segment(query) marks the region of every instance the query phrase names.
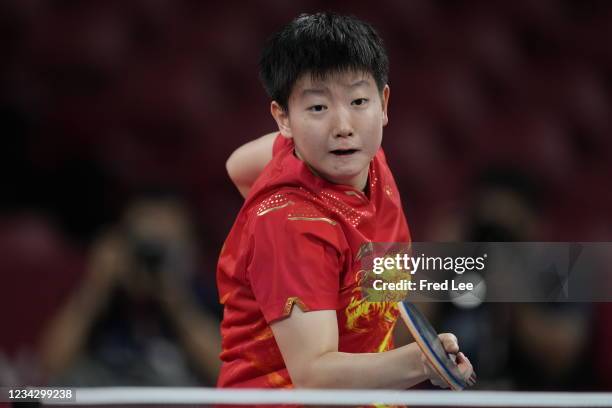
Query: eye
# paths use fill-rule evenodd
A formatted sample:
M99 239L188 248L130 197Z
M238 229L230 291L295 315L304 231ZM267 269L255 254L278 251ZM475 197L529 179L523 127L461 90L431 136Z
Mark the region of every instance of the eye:
M359 98L352 101L352 104L357 106L361 106L366 105L369 100L366 98Z
M321 112L327 109L328 108L324 105L314 105L308 108L308 110L312 112Z

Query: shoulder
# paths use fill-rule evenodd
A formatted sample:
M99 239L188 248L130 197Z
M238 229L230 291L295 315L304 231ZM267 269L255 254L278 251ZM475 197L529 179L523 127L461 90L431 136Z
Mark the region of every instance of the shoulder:
M376 154L372 162L374 169L383 180L391 184L395 184L394 175L393 177L393 172L387 160L386 155L384 151L381 147Z
M384 166L388 168L387 159L384 151L382 147L380 147L374 157L374 161L379 163L379 164Z
M273 236L281 240L306 238L307 239L314 239L336 246L340 246L344 240L343 230L337 221L321 206L309 196L311 194L300 188L285 188L266 195L252 205L249 216L252 232L256 239Z
M279 152L284 149L292 148L293 144L291 139L283 136L279 131L274 138L272 152L273 156L275 156Z

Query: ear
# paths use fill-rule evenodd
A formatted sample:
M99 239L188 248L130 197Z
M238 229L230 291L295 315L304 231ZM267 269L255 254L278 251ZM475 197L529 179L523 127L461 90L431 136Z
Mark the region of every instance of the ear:
M289 119L288 112L283 109L276 101L272 101L271 106L271 113L278 126L279 130L283 136L290 138L292 137L290 124L289 123Z
M386 126L388 123L388 104L390 93L390 88L387 84L383 89L382 95L382 99L383 121L383 126Z

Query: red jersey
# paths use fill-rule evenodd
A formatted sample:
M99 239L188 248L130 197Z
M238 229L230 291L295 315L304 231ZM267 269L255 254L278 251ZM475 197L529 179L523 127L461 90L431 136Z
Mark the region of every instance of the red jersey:
M360 284L362 276L359 250L362 244L370 242L409 242L410 236L396 185L381 148L370 163L368 183L370 196L349 186L333 184L313 174L306 164L293 154L293 140L278 136L275 142L273 158L254 185L222 249L217 270L217 279L221 302L224 306L224 316L221 328L223 350L221 356L223 363L218 383L219 387L238 387L265 388L292 387L292 382L270 327L271 323L289 315L295 304L304 311L323 310L336 310L339 335L339 351L353 353L382 352L392 348L392 333L398 314L396 303L367 302L362 298Z

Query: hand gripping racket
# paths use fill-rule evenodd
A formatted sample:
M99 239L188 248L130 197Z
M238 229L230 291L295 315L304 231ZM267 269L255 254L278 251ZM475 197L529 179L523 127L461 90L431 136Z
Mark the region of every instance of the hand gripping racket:
M452 390L462 390L468 386L474 385L476 380L475 373L466 381L463 377L455 361L454 356L447 353L444 348L436 332L424 315L417 309L415 305L406 301L397 302L398 304L401 316L415 340L435 371L449 386Z

